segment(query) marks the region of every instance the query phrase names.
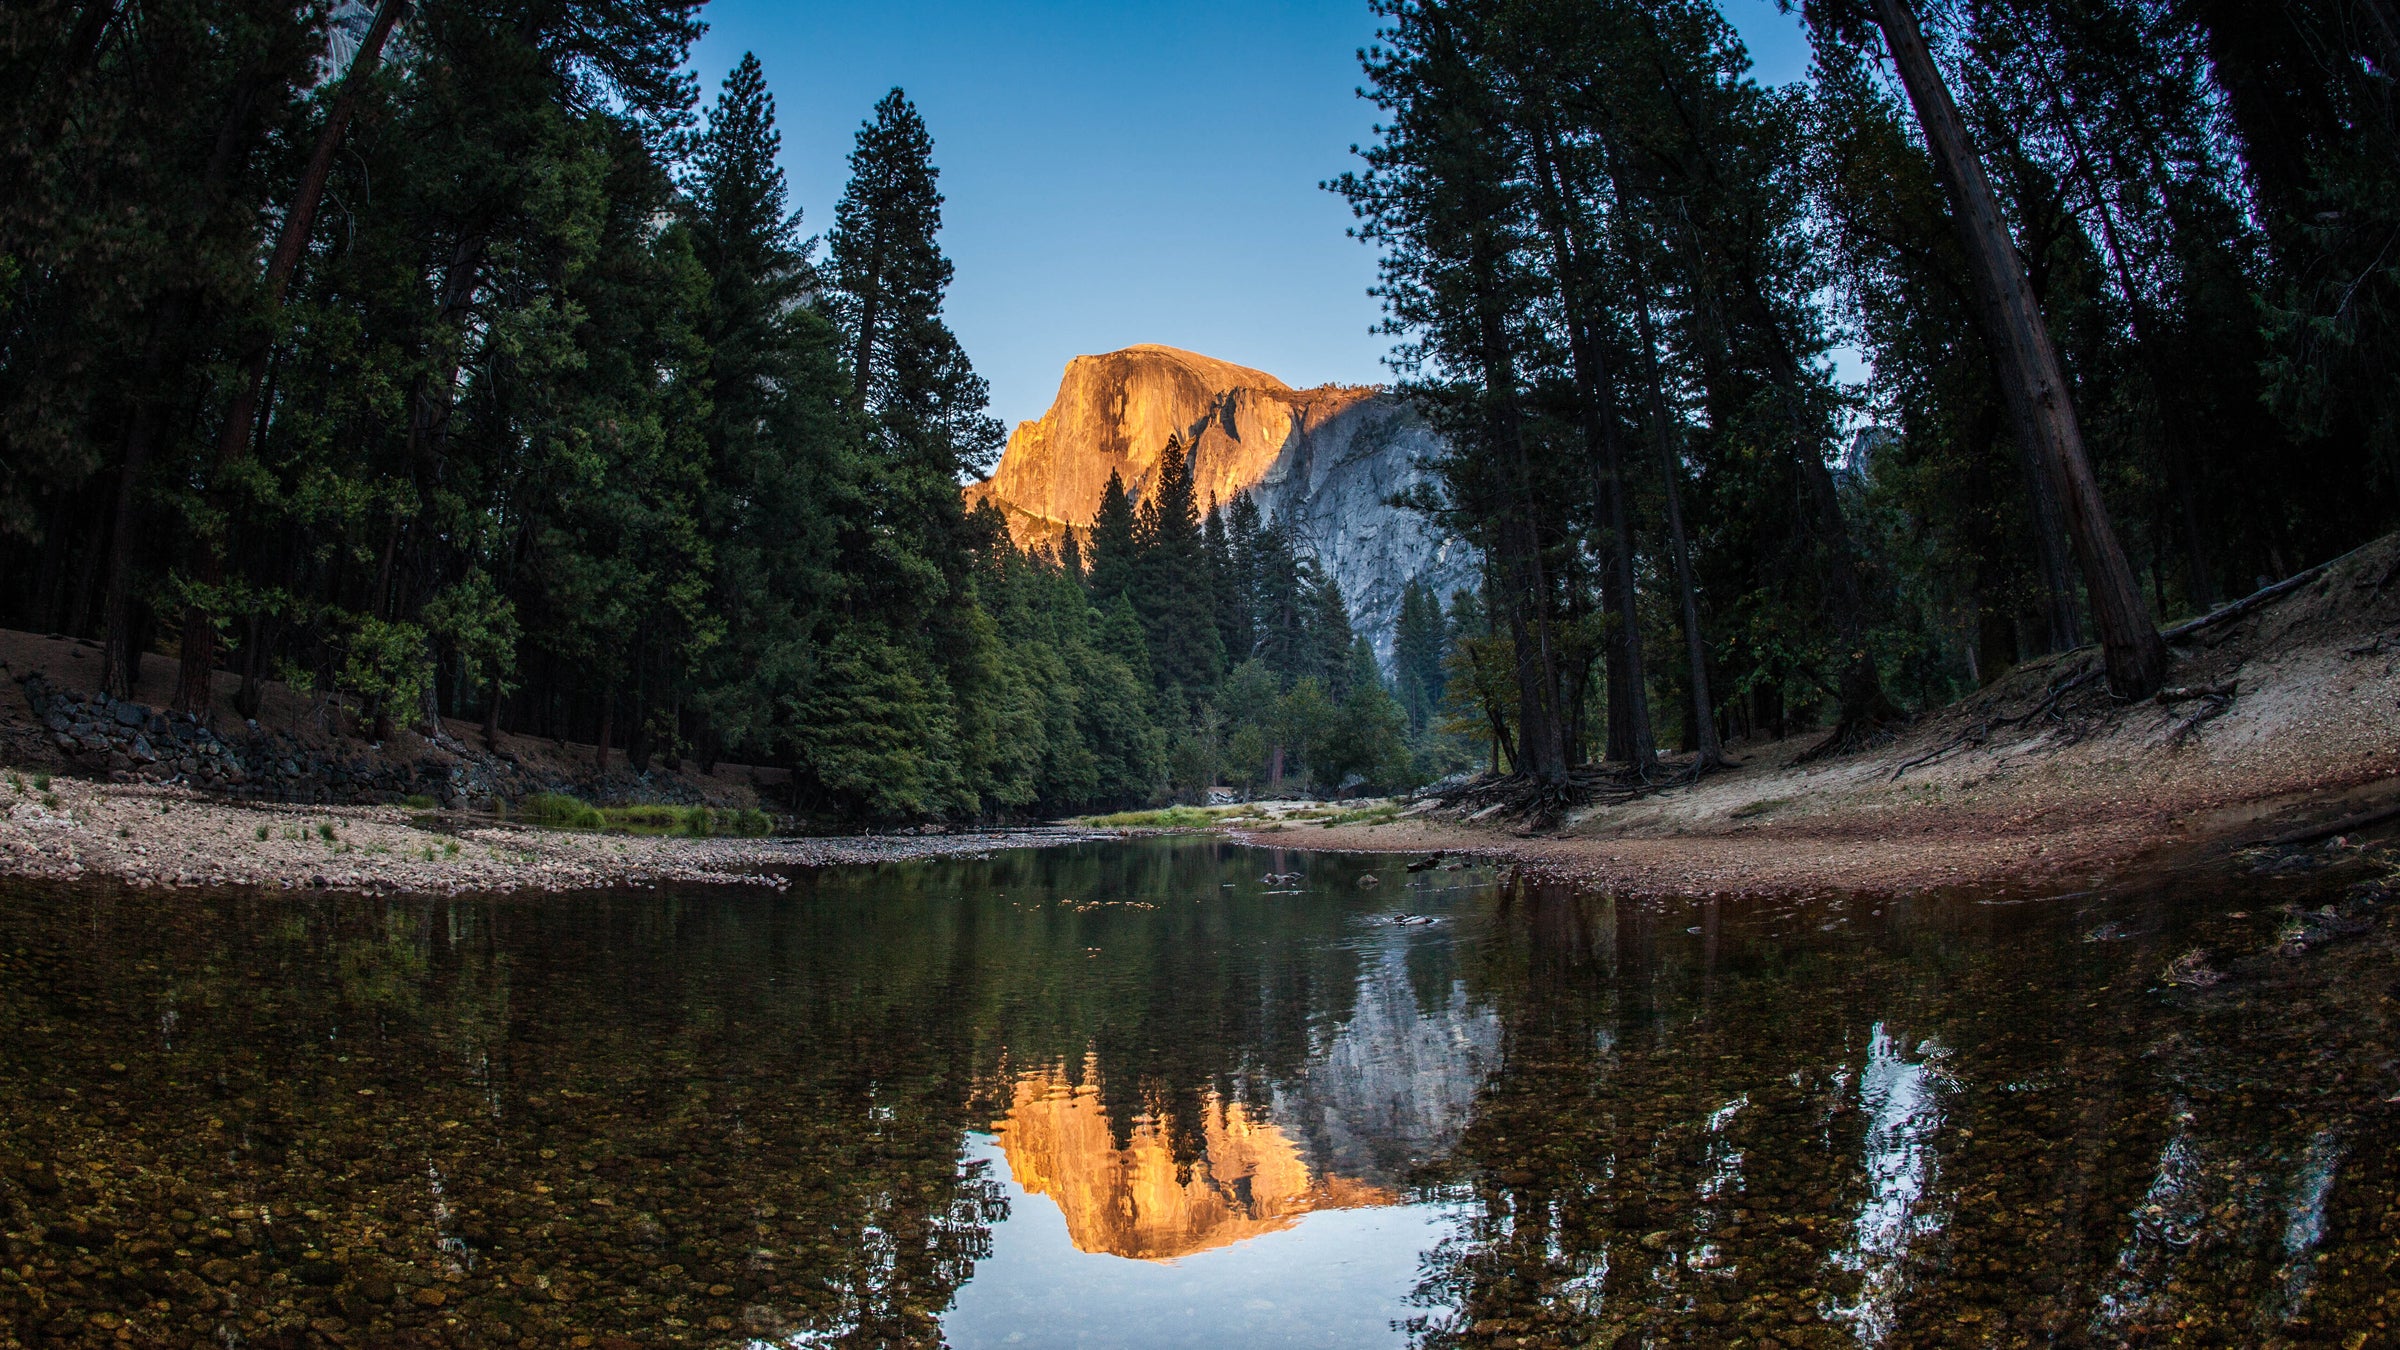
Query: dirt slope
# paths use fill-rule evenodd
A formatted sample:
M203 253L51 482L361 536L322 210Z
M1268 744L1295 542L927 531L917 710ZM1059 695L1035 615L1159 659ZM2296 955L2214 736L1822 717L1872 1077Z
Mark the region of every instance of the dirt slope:
M2169 682L2174 692L2231 692L2125 705L2109 699L2096 675L2092 648L2031 663L1958 705L1926 717L1876 749L1802 765L1809 738L1736 747L1737 770L1628 802L1588 806L1536 835L1500 815L1469 821L1470 809L1419 804L1416 814L1387 825L1306 831L1308 847L1393 851L1460 849L1513 858L1623 891L1731 894L1814 889L1903 893L1972 881L2029 890L2076 888L2131 868L2164 865L2400 804L2400 535L2348 554L2310 581L2237 617L2177 639Z

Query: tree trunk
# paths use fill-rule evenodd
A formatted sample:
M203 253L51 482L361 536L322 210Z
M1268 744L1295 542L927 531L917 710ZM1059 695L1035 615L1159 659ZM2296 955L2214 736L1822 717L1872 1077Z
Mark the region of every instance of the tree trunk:
M2084 579L2113 692L2124 698L2147 697L2163 683L2168 657L2106 511L2080 432L2071 395L2026 273L1961 119L1907 0L1873 0L1874 10L1934 158L1937 173L1948 195L1976 285L1986 334L1999 359L2003 388L2023 443L2030 446L2057 496L2066 533Z
M2042 615L2044 627L2045 652L2069 651L2082 645L2083 639L2061 510L2050 479L2034 456L2022 453L2019 458L2023 468L2036 542L2036 554L2044 583Z
M1811 543L1825 574L1827 616L1841 650L1838 726L1810 755L1836 752L1897 713L1884 691L1866 640L1866 611L1856 552L1841 511L1839 495L1823 453L1824 428L1813 423L1807 410L1802 365L1765 293L1754 248L1707 241L1686 212L1682 217L1697 249L1712 250L1727 264L1739 288L1735 301L1746 309L1766 349L1766 375L1777 391L1792 432L1792 464L1804 502L1794 516L1797 529ZM1722 310L1722 297L1702 289L1725 352L1734 353L1735 330ZM1717 167L1703 145L1701 151L1708 178L1717 179Z
M604 776L608 771L616 696L613 687L603 691L600 703L595 761L597 774Z
M146 339L142 363L142 381L129 416L118 463L102 600L105 671L133 670L139 655L129 648L127 592L131 582L136 488L163 430L160 403L167 393L169 360L173 345L183 340L195 296L189 290L176 290L162 300ZM203 174L199 201L212 208L222 203L236 167L247 157L260 93L255 82L245 82L230 101ZM104 692L131 698L130 675L125 689L104 685ZM91 10L114 10L114 0L93 4Z
M130 699L132 692L122 679L129 650L127 600L134 549L136 489L158 437L160 385L165 375L168 343L183 325L186 296L181 291L161 303L142 361L142 379L121 446L113 492L102 589L103 693Z
M382 0L328 111L305 171L290 201L276 247L262 280L264 318L270 321L240 361L235 394L220 435L209 495L220 521L230 502L230 469L246 454L260 408L273 345L271 320L281 312L284 296L302 255L337 152L368 77L379 67L383 47L409 0ZM224 584L225 540L220 538L201 541L194 602L187 608L175 708L202 715L210 709L210 679L215 663L215 634L210 595Z
M482 724L482 737L486 750L495 751L499 748L499 723L501 704L504 697L499 679L496 675L492 681Z
M1496 525L1519 696L1516 769L1549 789L1564 789L1569 776L1558 705L1558 678L1546 611L1549 599L1533 514L1533 490L1516 399L1514 353L1505 325L1487 240L1479 237L1475 296L1484 380L1484 435L1487 451L1500 457L1509 482Z
M2079 127L2066 106L2063 93L2045 65L2037 60L2033 67L2042 78L2055 118L2068 141L2073 169L2092 201L2109 262L2127 302L2130 335L2139 353L2165 437L2165 467L2184 533L2189 601L2202 613L2213 607L2212 572L2198 510L2190 431L2182 403L2169 397L2163 352L2154 343L2148 308L2136 286L2126 248ZM2157 608L2162 620L2166 613L2163 590Z
M1634 262L1637 338L1644 361L1644 373L1653 429L1653 440L1664 487L1671 560L1676 579L1689 671L1689 697L1697 729L1695 773L1727 764L1715 723L1715 713L1707 671L1706 647L1697 609L1696 590L1681 502L1682 466L1658 360L1658 340L1653 322L1645 271L1638 257Z
M1657 770L1657 754L1640 638L1632 537L1625 501L1624 458L1613 377L1584 300L1585 267L1569 221L1547 132L1537 124L1529 133L1545 232L1549 235L1557 274L1557 290L1566 320L1581 429L1592 470L1595 520L1608 582L1602 592L1613 619L1607 649L1610 726L1609 754L1622 757L1645 780Z

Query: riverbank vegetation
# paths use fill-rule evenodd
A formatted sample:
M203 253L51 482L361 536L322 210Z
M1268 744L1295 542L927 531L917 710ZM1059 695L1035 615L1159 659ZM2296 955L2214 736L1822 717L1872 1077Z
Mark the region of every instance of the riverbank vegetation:
M1762 88L1718 6L1693 0L1552 0L1528 6L1393 0L1364 66L1383 122L1361 170L1336 181L1383 257L1384 297L1411 385L1454 447L1423 507L1483 551L1488 608L1454 688L1483 719L1501 767L1553 802L1588 785L1587 757L1655 782L1665 747L1708 769L1727 740L1830 726L1822 752L1880 743L1911 713L1949 704L2031 659L2098 642L2097 680L2120 699L2147 698L2171 681L2159 627L2354 548L2395 520L2396 167L2391 34L2330 0L2221 4L1807 0L1814 69L1797 84ZM1844 350L1870 367L1863 387L1836 379Z

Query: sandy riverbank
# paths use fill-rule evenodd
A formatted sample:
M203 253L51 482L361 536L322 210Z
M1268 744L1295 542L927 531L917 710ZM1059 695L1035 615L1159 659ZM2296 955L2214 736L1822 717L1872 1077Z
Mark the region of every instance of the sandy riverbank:
M239 886L450 893L580 889L621 884L696 883L775 884L792 868L985 853L991 849L1112 837L1114 833L1060 829L946 834L762 839L651 837L545 830L475 816L414 812L402 808L256 805L210 799L180 788L98 783L57 777L42 791L29 771L0 771L0 874L61 880L109 879L137 886Z
M2129 872L2201 860L2258 842L2400 807L2400 540L2386 538L2237 619L2196 630L2175 642L2171 700L2117 704L2094 679L2050 703L2051 693L2097 663L2091 649L2038 661L1867 751L1801 764L1813 738L1737 747L1738 768L1634 800L1586 806L1537 831L1474 800L1454 806L1421 803L1390 823L1291 828L1253 837L1290 847L1389 852L1462 851L1524 863L1546 873L1625 892L1734 895L1808 890L1903 894L1968 883L2031 890L2079 889Z

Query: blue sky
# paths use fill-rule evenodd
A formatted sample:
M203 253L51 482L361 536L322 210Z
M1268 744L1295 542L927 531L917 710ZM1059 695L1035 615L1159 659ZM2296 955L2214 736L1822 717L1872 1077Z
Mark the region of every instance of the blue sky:
M949 321L993 391L993 412L1009 424L1041 414L1068 357L1144 342L1163 342L1258 367L1297 385L1388 380L1369 249L1346 236L1348 207L1317 185L1353 164L1349 147L1368 138L1374 110L1354 93L1361 80L1355 54L1374 32L1363 0L1276 4L1255 0L1173 5L882 0L879 4L802 6L765 0L714 0L705 12L712 29L694 53L706 99L745 49L757 52L777 101L785 170L810 233L828 228L857 125L887 88L903 86L928 121L947 199L943 245L957 267ZM1770 0L1721 0L1767 81L1797 78L1806 66L1805 42Z

